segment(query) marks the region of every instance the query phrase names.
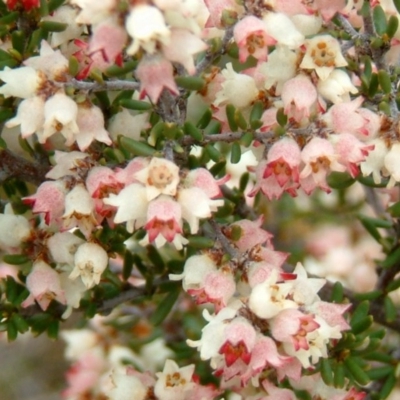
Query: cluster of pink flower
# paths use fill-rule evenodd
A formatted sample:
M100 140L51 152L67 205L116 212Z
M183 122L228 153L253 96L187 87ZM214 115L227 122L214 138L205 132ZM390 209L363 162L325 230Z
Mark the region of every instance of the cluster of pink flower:
M261 228L262 219L254 222L244 220L236 222L226 229L225 233L228 238L232 232L240 230L240 238L230 239L238 251L237 261L223 262L222 255L212 251L190 257L186 262L183 273L179 275L170 274L170 280L182 279L184 290L196 299L197 303L212 303L216 311L213 316L205 309L203 314L208 323L203 329L201 338L197 341L188 340L189 345L197 348L202 359L209 360L217 375L222 378L222 387L243 393L243 387L251 388L269 370L275 370L279 382L286 377L292 380L295 388L302 385L302 368L310 368L319 361L321 357L327 357L328 345L342 337L341 331L350 328L342 315L350 306L323 302L317 294L325 283L324 279L308 278L300 262L292 273L283 272L282 265L288 255L274 250L270 240L272 235ZM285 395L287 399L296 399L295 394L289 390L276 387L271 381L262 380L262 385L271 397L247 397L256 399L277 398L273 396ZM349 394L347 391L330 388L328 398L346 399ZM320 396L328 389L321 383L311 390L313 396ZM359 393L357 398L363 399L364 394ZM321 380L318 374L311 379Z
M63 337L67 343L66 358L73 363L67 374L68 388L63 392L63 396L68 399L78 399L82 396L93 396L100 399L102 395L111 400L126 400L130 399L145 400L152 395L161 400L192 400L213 399L221 393L214 385L201 385L198 378L194 373L194 364L180 368L177 364L169 358L172 354L161 338L142 347L140 354L136 353L112 339L111 328L98 328L104 323L99 317L91 329L63 331ZM127 367L128 362L147 372L139 372L131 366ZM160 366L164 368L162 372L156 372Z
M67 23L68 27L40 43L40 55L25 59L18 68L0 70L0 95L21 98L16 116L6 123L7 128L20 127L22 138L35 139L52 150L56 148L53 167L35 193L23 200L34 212L45 216L36 228L25 217L13 214L9 208L0 217L0 248L13 254L29 248L33 265L25 283L31 295L23 302L24 308L36 301L44 311L53 299L68 306L65 318L73 307L78 307L85 292L99 283L109 261L107 252L95 238L94 232L103 226L125 223L129 234L143 227L147 234L138 244L161 247L169 243L180 251L189 243L184 234L184 220L191 235L200 232L200 220L211 217L222 204L220 186L226 179L216 180L206 168L188 170L177 165L172 157L134 158L123 169L105 167L94 157L90 147L95 140L110 147L113 143L111 129L126 136L133 135L122 127L135 121L135 139L140 139L140 130L149 128L150 111L161 114L162 92L169 91L172 97L182 95L174 76L203 74L205 85L199 93L187 93L188 110L180 109L173 123L198 121L197 110L211 109L213 118L221 123L221 133L230 132L229 107L233 106L247 123L255 103L265 104L253 149L263 146L265 157L258 157L251 197L262 191L269 199L280 198L285 191L294 197L300 187L309 195L317 188L330 192L326 179L330 171L347 172L354 178L361 173L380 184L382 176L389 177L388 188L400 181L400 142L383 128L388 120L362 106L364 99L357 95L360 78L341 69L348 65L339 40L323 31L338 12L356 28L363 24L358 12L362 2L339 0L275 0L260 2L225 0L154 0L150 1L90 0L71 0L42 21ZM193 365L181 368L168 359L162 373L114 372L102 391L111 399L155 397L160 400L213 398L227 389L248 400L296 399L292 390L275 386L286 378L293 388L308 391L314 399L363 399L364 394L326 386L319 374L310 373L349 326L343 316L348 307L322 301L317 294L324 284L324 279L310 279L300 263L291 274L282 269L287 255L274 250L269 233L260 228L263 219L236 221L223 231L238 255L227 262L218 247L187 258L182 274L170 274L170 280L182 280L183 287L199 304L212 303L215 314L203 311L207 322L198 341L188 341L222 378L221 390L197 384ZM136 61L133 87L140 90L131 97L151 100L143 113L134 116L128 111L116 112L106 131L103 111L91 101L90 89L82 89L70 74L74 62L78 64L76 78L80 80L102 73L125 59ZM76 364L69 373L70 387L64 395L72 399L101 383L101 379L113 366L100 346L86 356L71 358ZM238 48L238 63L229 58L221 67L203 69L196 56L208 49L208 42L219 52L221 45ZM6 0L8 9L22 6L29 13L40 4L33 0ZM105 90L112 81L99 79ZM266 378L274 369L277 380ZM86 239L72 234L78 228ZM151 133L146 131L148 142L153 145ZM80 151L66 151L76 144ZM385 9L388 15L398 12Z

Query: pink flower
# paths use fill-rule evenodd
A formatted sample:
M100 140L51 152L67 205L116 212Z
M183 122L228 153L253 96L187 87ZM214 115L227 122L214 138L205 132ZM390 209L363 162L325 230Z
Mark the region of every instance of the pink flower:
M170 42L162 47L163 55L170 61L180 63L185 68L189 75L193 75L196 71L193 58L194 55L207 49L208 46L200 39L195 35L185 29L175 28L171 30Z
M37 301L44 312L48 307L51 301L54 299L64 304L66 304L65 294L61 287L59 274L45 262L41 260L34 262L32 270L28 276L26 283L27 287L30 292L29 296L22 304L23 307L27 307Z
M242 252L252 249L255 245L262 245L273 237L273 235L261 228L264 221L263 216L260 216L256 221L244 220L236 221L235 223L231 224L229 229L235 229L240 228L240 238L233 241L235 246ZM228 238L229 236L229 230L228 232Z
M160 55L156 54L151 56L148 55L142 58L135 72L135 73L141 84L140 89L140 98L143 98L147 95L153 103L157 103L158 100L163 90L168 89L172 94L177 95L179 92L178 88L174 80L173 73L173 67L170 61Z
M32 213L45 213L44 217L46 225L50 225L52 222L59 223L64 212L65 202L65 196L67 191L63 182L59 181L53 181L49 182L43 182L38 188L35 194L23 199L23 203L33 206Z
M337 161L339 157L336 152L333 145L328 140L317 137L313 137L306 145L301 152L301 156L304 166L300 174L300 178L301 186L306 193L310 194L317 186L329 193L331 190L326 182L326 177L330 171L344 171L345 167Z
M311 332L318 328L319 324L314 320L313 316L304 314L298 310L288 309L280 312L270 323L272 336L279 342L291 342L296 350L301 349L309 350L309 345L307 339L307 333Z
M348 133L344 133L337 136L330 136L335 142L335 149L339 157L339 161L345 166L353 178L359 174L359 164L366 159L368 153L374 149L374 145L367 145L358 140L354 135Z
M268 152L265 169L262 175L262 180L271 178L269 182L276 180L277 184L282 188L282 191L298 187L299 177L299 167L301 159L301 153L298 144L292 139L286 137L276 142L275 142ZM258 167L257 170L257 171L262 167ZM261 182L262 185L265 182Z
M246 61L249 55L251 55L261 62L267 60L268 50L267 46L275 44L277 42L267 35L266 24L261 20L255 16L249 15L240 20L234 27L234 38L239 48L239 59L242 63Z
M94 140L110 145L113 143L104 127L104 116L102 111L99 107L85 103L81 103L78 107L77 119L76 121L78 126L79 132L76 136L76 141L80 150L85 151ZM67 140L66 145L70 145L73 143Z
M358 97L350 102L345 102L332 106L326 114L324 114L322 118L329 128L333 129L334 132L339 134L348 133L355 135L360 139L367 139L376 136L380 129L381 124L379 116L371 111L360 107L364 99L362 97Z
M181 206L171 198L162 194L157 199L150 201L147 211L147 221L144 227L148 233L140 243L145 246L146 245L155 242L156 246L159 247L163 246L166 242L172 242L179 251L183 248L183 244L187 244L188 241L180 235L183 233L182 226Z
M293 118L296 122L300 122L305 118L309 118L312 106L316 104L317 98L317 91L315 87L311 82L309 78L303 75L299 75L287 81L284 84L282 88L282 99L284 106L284 112L289 118Z

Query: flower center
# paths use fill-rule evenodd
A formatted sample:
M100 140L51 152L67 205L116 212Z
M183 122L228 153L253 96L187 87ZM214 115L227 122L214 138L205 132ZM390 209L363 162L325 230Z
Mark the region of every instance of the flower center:
M150 169L148 183L153 186L154 186L158 189L162 189L169 185L173 180L173 175L168 169L166 166L160 165L162 166L156 166Z
M313 59L315 64L319 67L331 67L335 66L335 52L329 49L329 48L326 42L322 41L317 43L315 47L313 47L311 52L311 56Z
M186 384L186 380L183 378L181 376L179 372L176 372L172 374L167 374L166 379L166 386L169 387L173 387Z
M257 49L259 48L263 48L265 45L264 37L262 35L258 34L252 34L248 36L246 40L246 44L247 50L249 54L254 54Z

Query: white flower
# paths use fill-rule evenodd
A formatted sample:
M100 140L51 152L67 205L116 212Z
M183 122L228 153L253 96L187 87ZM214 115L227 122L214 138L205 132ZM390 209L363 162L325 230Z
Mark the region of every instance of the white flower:
M24 100L18 105L17 115L6 123L6 127L11 128L21 124L21 134L23 138L27 137L38 131L42 130L44 122L44 105L45 103L42 97L36 96Z
M293 287L291 283L277 283L278 275L277 271L275 269L263 283L258 284L253 288L249 298L249 307L254 314L255 314L260 318L267 319L272 318L278 314L282 310L289 308L298 308L297 303L289 299L289 294Z
M58 179L68 175L77 175L76 168L80 162L78 161L85 159L89 154L76 151L68 152L62 152L56 150L54 157L56 165L46 174L46 177L52 179Z
M94 215L95 205L94 201L85 187L81 184L77 184L65 197L65 211L62 217L64 221L64 229L70 229L74 227L78 227L86 237L89 237L94 227L97 223L96 219Z
M161 158L153 157L148 165L134 175L137 180L145 185L147 194L147 200L150 201L154 199L161 194L173 196L176 194L177 186L179 182L179 167L171 161Z
M165 22L164 17L160 10L158 8L144 4L138 4L133 7L126 20L126 24L125 25L128 33L133 39L133 43L127 48L127 53L133 55L142 47L147 53L155 53L157 40L164 44L168 44L170 37L170 31Z
M0 214L0 248L6 249L11 248L15 248L20 246L21 242L29 237L31 232L30 224L26 218L20 215L13 215L11 206L7 206L4 214Z
M339 69L336 69L331 72L326 80L321 80L318 82L317 89L320 94L325 98L335 104L343 102L350 101L350 93L354 94L358 93L358 89L351 82L350 78L346 72Z
M371 145L374 145L374 149L369 152L367 157L366 157L365 161L361 162L360 167L362 172L364 176L369 176L372 172L373 179L376 184L380 184L382 179L381 172L384 166L385 158L388 152L388 149L384 140L378 138L370 142ZM388 159L389 163L390 166L390 159Z
M112 400L144 400L147 396L148 388L142 383L138 377L131 375L122 374L117 372L113 372L110 378L113 385L112 389L106 391L107 399Z
M124 108L121 112L117 113L110 121L108 125L108 130L112 139L116 141L118 137L118 135L122 135L131 138L135 140L139 140L140 138L141 131L149 127L148 118L149 120L149 114L145 113L134 115L131 114L128 110Z
M131 233L136 229L144 225L146 221L148 202L146 194L147 193L146 188L141 185L142 184L133 183L121 190L118 195L110 195L110 197L102 199L104 203L118 208L118 209L113 222L117 223L127 222L126 230Z
M26 66L27 67L23 67L12 69L5 67L4 70L0 71L0 79L6 84L0 87L0 94L3 94L6 98L11 96L23 98L28 98L34 96L40 84L41 80L38 73L34 68Z
M93 243L84 243L79 246L74 258L74 262L75 266L69 277L71 279L75 279L80 276L84 284L88 289L92 287L96 284L99 284L101 275L108 265L108 256L105 250L97 244Z
M255 99L258 94L258 91L254 79L248 75L236 73L233 68L232 63L228 63L226 67L222 72L222 74L225 80L222 84L222 89L216 94L216 98L214 102L215 106L226 104L231 104L238 108L243 108L249 106Z
M259 70L265 77L265 89L270 89L273 85L277 84L276 90L277 94L280 94L284 83L296 75L296 65L298 57L296 53L285 46L276 46L275 50L269 54L267 62L262 63Z
M57 232L47 240L47 246L53 259L56 263L63 264L67 264L72 266L74 262L74 256L78 246L84 243L84 240L70 232Z
M336 39L329 35L320 35L306 41L307 49L299 68L310 69L314 69L321 80L326 80L334 68L346 66L347 62L341 53L340 44Z
M281 13L273 12L269 12L263 17L263 21L265 22L268 34L274 38L280 45L284 45L292 49L298 49L304 42L304 36L299 32L294 24L287 15Z
M154 388L154 395L160 400L182 400L186 399L186 392L194 388L194 382L192 382L192 378L195 368L194 364L180 368L178 366L173 360L166 360L163 372L156 373L158 378Z
M66 57L62 54L60 50L53 50L46 40L42 40L40 50L40 56L31 57L24 61L24 65L32 68L38 71L44 72L49 79L53 79L57 80L57 78L62 79L64 74L66 74L68 70L68 61Z
M389 189L394 187L395 183L400 181L400 165L399 161L400 157L400 143L394 143L384 158L384 167L386 168L387 172L390 177L387 187Z
M224 200L213 200L208 197L204 191L196 187L179 190L178 197L178 201L182 208L182 216L189 224L191 233L194 234L198 232L199 228L199 220L205 218L211 217L212 213L218 210L216 209L224 204Z
M74 141L76 134L80 131L76 122L78 111L78 106L72 99L63 93L57 93L48 99L45 104L44 109L45 120L43 128L43 132L39 135L39 143L45 143L47 139L55 133L60 132L66 139L68 144Z

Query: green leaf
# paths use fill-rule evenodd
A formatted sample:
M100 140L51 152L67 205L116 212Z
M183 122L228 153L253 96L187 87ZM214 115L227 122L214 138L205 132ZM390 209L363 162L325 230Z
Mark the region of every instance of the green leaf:
M127 62L121 67L114 65L110 67L105 71L105 75L111 77L120 77L127 74L135 69L138 63L138 61L134 60L133 61L129 61Z
M321 360L321 366L320 368L321 376L323 380L326 385L331 386L333 383L333 373L331 365L330 360L323 358Z
M197 91L202 90L205 86L206 83L205 80L199 77L193 76L180 76L175 78L175 81L177 85L183 88L188 90Z
M379 84L378 76L376 73L372 73L371 76L371 77L368 90L368 95L371 97L373 97L377 92Z
M351 357L347 357L344 361L345 366L357 382L361 385L365 385L369 383L370 379L365 371L361 368L356 360Z
M372 15L374 24L376 31L379 35L383 35L387 30L387 24L386 15L383 9L380 5L376 5L373 9L373 13Z
M382 89L385 94L390 94L392 89L390 76L389 75L385 70L379 70L378 73L378 80L380 85Z
M17 338L18 334L18 330L13 320L11 319L10 318L7 322L7 337L9 342L13 341Z
M334 378L333 382L335 387L338 388L343 388L345 383L345 370L344 366L342 362L339 362L334 370Z
M170 312L175 304L179 296L180 292L180 288L178 287L166 295L162 300L150 318L150 322L155 326L159 325L163 322Z
M245 130L247 129L247 122L242 113L239 109L236 109L234 118L237 124L240 129Z
M367 316L360 320L355 323L351 323L351 330L353 334L357 335L365 331L372 325L373 321L373 317L371 316Z
M387 285L386 290L389 292L393 291L399 288L400 286L400 278L398 278L393 281L392 281Z
M225 109L226 115L230 129L234 132L236 132L238 128L238 126L235 117L235 113L236 109L232 104L228 104Z
M245 133L244 133L242 137L241 137L239 141L240 145L244 146L245 147L249 147L253 141L254 140L253 133L251 132L247 132Z
M241 155L241 148L239 143L235 142L232 144L230 160L232 164L237 164L239 161L240 163Z
M132 154L140 156L153 156L155 152L155 149L151 147L147 144L143 142L140 142L130 138L124 136L120 138L120 143L122 147L123 147L132 153Z
M388 21L386 33L390 39L394 36L399 26L399 22L397 16L393 15L391 15Z
M185 134L189 135L195 140L201 142L203 139L203 135L200 129L197 128L192 122L188 121L186 121L183 128L185 133Z
M370 301L374 300L382 296L383 292L380 290L374 290L376 291L372 291L363 293L355 293L354 296L357 300L361 301L365 300Z
M262 102L260 101L256 101L253 106L250 115L250 122L259 121L264 111L264 106Z
M386 269L391 267L398 263L400 260L400 247L398 247L398 248L389 254L384 261L380 262L380 265L381 267Z
M54 340L58 338L59 326L59 321L54 319L50 321L47 327L47 334L50 339L54 339Z
M131 275L133 269L134 259L132 253L128 250L126 250L124 255L124 259L122 272L122 276L125 281L129 279Z
M221 124L219 121L215 120L211 120L210 122L204 130L204 134L209 135L216 134L220 132L221 130Z
M19 52L21 54L25 53L24 52L25 46L25 40L26 38L24 32L20 31L14 31L11 35L11 39L13 48Z
M44 20L46 21L42 21L37 25L40 27L44 30L50 32L61 32L65 31L68 26L68 24L59 22L48 21Z
M11 24L17 20L20 14L18 13L20 12L13 11L15 12L11 12L4 16L0 18L0 26L10 25Z
M390 297L391 296L386 296L384 300L384 306L386 321L391 322L395 321L397 317L397 308Z
M369 302L367 301L362 301L356 308L353 313L351 319L350 325L351 323L351 325L356 323L368 316L369 308Z
M400 0L393 0L393 3L398 13L400 13Z
M23 254L7 254L3 256L3 261L6 263L13 265L21 265L30 261L30 258Z
M14 313L11 318L11 319L13 322L18 331L18 332L23 333L27 332L29 329L29 325L19 314L15 313Z
M392 217L399 218L400 216L400 202L397 202L388 208L388 212L390 213Z
M210 109L207 109L199 120L196 125L199 129L205 129L208 125L210 122L212 117L212 113Z
M219 150L218 150L211 144L207 144L205 148L205 150L211 159L212 160L215 162L217 162L221 161L222 157L222 155Z
M122 99L118 102L122 107L133 110L146 111L152 109L153 105L147 102L131 99Z
M393 389L397 382L397 378L393 372L392 374L390 374L381 388L380 393L380 399L383 400L387 398L392 392Z
M66 0L49 0L48 3L48 9L49 13L51 13L61 6L65 1Z
M377 242L380 242L381 240L381 235L378 230L376 226L370 218L360 215L358 215L358 218L364 227Z
M376 367L367 371L367 374L371 380L379 380L385 377L391 373L393 373L394 368L390 365L386 365L388 366Z
M155 268L156 272L161 273L164 271L165 265L164 261L157 249L157 248L151 245L150 245L146 247L147 251L147 255L149 259Z
M344 189L354 184L355 180L348 173L340 172L332 172L327 178L327 182L330 187L334 189Z
M283 108L279 108L276 114L276 119L277 121L281 127L285 127L287 123L288 118L284 112Z
M343 299L343 285L339 282L338 281L334 283L332 290L331 301L335 303L342 303Z
M201 236L192 236L188 238L189 243L187 245L197 249L203 249L210 248L214 247L215 243L213 239L207 237Z

